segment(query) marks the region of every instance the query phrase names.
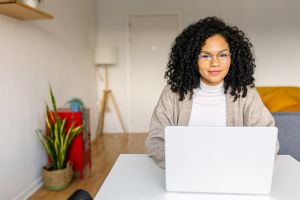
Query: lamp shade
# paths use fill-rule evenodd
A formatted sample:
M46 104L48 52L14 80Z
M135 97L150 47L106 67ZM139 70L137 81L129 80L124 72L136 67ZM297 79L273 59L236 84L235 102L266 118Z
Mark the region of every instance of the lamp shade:
M95 53L94 58L95 64L99 64L108 65L116 64L117 62L117 49L116 47L108 46L102 46L95 48Z

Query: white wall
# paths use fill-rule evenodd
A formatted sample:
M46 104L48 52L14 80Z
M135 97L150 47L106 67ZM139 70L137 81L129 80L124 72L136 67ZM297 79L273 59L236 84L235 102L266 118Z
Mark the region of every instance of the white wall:
M96 27L96 0L51 0L42 2L41 8L54 16L54 20L22 21L0 14L0 92L1 96L0 135L0 199L24 199L41 184L40 176L42 167L46 162L46 155L36 137L35 130L44 127L44 109L45 101L50 102L47 85L51 82L57 101L58 106L66 106L64 102L73 97L80 97L91 110L91 117L92 133L94 138L97 115L96 76L96 68L93 63L93 49L95 45Z
M215 15L220 17L231 24L237 26L245 32L253 44L257 60L256 77L256 85L263 86L293 85L300 86L299 48L300 44L300 12L299 14L300 1L294 0L287 0L285 1L275 0L201 0L109 0L98 0L97 11L98 30L97 41L98 44L113 45L117 46L119 50L119 64L110 70L110 85L121 108L121 113L124 118L127 125L129 124L129 105L128 98L129 66L128 19L129 14L138 13L168 13L173 12L181 14L183 28L201 18L208 16ZM108 113L106 122L104 128L104 132L122 132L113 113Z

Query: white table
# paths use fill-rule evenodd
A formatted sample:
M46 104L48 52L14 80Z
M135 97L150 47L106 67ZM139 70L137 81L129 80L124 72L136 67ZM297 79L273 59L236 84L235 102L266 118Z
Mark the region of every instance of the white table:
M165 171L157 167L147 155L143 154L121 154L117 160L111 171L100 189L96 195L95 200L222 200L241 200L300 200L300 163L290 156L278 156L275 164L271 195L237 195L215 194L191 193L183 193L165 192Z

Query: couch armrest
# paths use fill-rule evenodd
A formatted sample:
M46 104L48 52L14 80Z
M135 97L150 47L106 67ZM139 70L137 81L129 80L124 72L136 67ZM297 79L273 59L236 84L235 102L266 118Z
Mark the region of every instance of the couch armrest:
M285 155L287 154L290 155L299 161L300 161L300 112L273 112L272 114L275 120L275 124L278 129L278 138L280 145L279 155Z

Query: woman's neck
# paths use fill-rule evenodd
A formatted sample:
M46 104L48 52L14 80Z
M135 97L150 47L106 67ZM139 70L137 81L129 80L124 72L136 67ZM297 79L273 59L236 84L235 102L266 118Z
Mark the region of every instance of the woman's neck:
M204 82L200 79L200 89L203 90L210 91L215 90L213 91L223 90L224 88L224 83L223 81L220 83L216 85L209 85Z

